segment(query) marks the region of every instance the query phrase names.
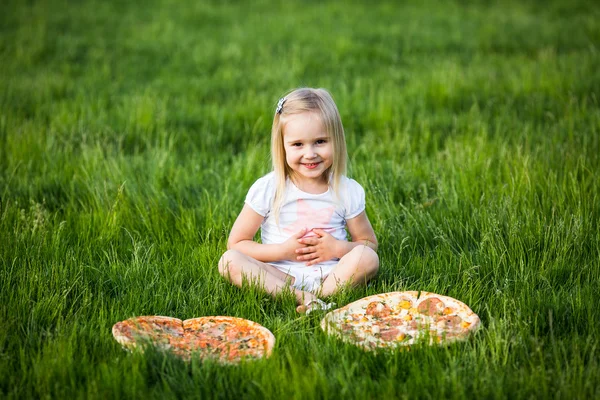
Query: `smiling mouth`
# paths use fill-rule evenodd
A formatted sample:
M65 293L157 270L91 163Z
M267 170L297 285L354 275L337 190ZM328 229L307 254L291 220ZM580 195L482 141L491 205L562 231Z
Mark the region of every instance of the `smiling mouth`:
M303 164L306 168L310 169L313 169L317 167L320 163L305 163Z

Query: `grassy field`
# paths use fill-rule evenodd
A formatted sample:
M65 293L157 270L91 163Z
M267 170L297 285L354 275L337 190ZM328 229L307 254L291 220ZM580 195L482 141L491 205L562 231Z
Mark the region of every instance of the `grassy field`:
M0 8L0 397L17 398L239 398L600 398L600 22L600 8L584 1L518 2L322 2L118 1L6 1ZM344 291L331 299L341 305L369 294L399 290L426 290L459 298L481 316L483 328L467 343L378 354L366 353L322 334L318 316L297 316L291 295L272 299L251 287L241 291L220 278L216 265L249 186L269 169L269 132L275 105L281 93L300 85L329 88L340 109L347 134L352 176L366 188L368 213L380 242L381 273L367 287ZM258 321L278 338L274 354L267 361L230 367L194 361L189 365L162 353L128 354L113 340L110 329L119 319L150 314L187 318L208 315L231 315Z

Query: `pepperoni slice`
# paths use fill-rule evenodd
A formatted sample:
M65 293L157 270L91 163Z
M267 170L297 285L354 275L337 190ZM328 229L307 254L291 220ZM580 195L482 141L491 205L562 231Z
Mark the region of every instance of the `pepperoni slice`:
M400 334L400 330L397 328L390 328L392 329L381 330L380 332L380 336L382 340L387 341L395 340L398 336Z
M405 321L403 319L399 318L393 318L388 321L387 321L389 326L391 327L395 327L405 325Z
M417 311L422 314L427 316L442 315L445 305L442 301L437 298L428 298L420 303L417 308Z
M437 322L438 327L453 330L460 328L463 321L463 319L456 315L454 316L445 316L439 319Z

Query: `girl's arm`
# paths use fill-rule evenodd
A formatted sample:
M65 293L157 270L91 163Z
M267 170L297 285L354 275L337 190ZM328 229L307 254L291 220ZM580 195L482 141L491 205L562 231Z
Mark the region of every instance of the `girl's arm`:
M227 248L237 250L259 261L265 262L269 262L285 260L296 260L297 255L295 249L305 246L298 243L298 239L305 234L305 230L298 232L285 242L281 244L263 244L252 241L260 226L264 217L259 214L246 204L245 205L233 225L227 243Z
M342 255L342 256L346 254L358 245L364 245L371 248L376 252L378 248L378 243L373 229L365 211L364 211L355 217L346 221L348 230L352 240L351 242L346 242L346 248ZM337 257L341 259L341 256Z

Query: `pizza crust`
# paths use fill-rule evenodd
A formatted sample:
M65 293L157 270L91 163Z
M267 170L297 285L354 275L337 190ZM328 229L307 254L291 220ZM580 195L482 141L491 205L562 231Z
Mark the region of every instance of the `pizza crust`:
M428 292L407 291L384 293L365 297L327 314L321 322L321 327L325 332L366 349L389 348L412 345L418 343L448 343L465 339L480 326L480 319L467 305L453 298Z
M235 363L245 360L265 358L270 356L275 343L275 337L268 329L255 322L240 318L225 316L203 317L182 321L175 318L159 316L143 316L131 318L117 323L113 326L112 331L114 337L125 349L143 348L150 345L161 350L166 350L188 361L195 355L203 359L211 359L223 363Z

